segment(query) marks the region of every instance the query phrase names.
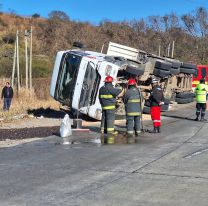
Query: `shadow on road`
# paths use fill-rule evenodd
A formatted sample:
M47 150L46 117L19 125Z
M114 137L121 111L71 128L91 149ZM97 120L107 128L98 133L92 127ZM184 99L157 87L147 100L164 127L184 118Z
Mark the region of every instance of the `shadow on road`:
M28 115L29 114L33 114L36 117L40 117L42 116L48 118L59 118L57 119L63 118L66 113L63 111L59 111L49 108L43 109L45 108L40 107L42 108L35 109L29 110L31 109L27 110Z

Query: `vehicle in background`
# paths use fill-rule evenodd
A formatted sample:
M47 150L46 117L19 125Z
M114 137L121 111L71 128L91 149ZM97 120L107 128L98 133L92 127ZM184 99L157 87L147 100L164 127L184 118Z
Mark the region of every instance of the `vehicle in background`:
M90 51L86 51L82 48L65 51L60 51L57 53L52 76L50 90L50 95L62 104L68 106L70 110L77 110L81 113L95 119L101 119L101 107L98 96L99 90L104 84L105 77L110 75L115 79L114 84L125 89L126 89L126 84L129 78L135 78L140 87L144 97L148 97L151 90L151 79L155 77L160 78L160 84L164 92L166 98L162 110L168 110L171 97L174 98L177 103L187 103L193 101L192 90L192 77L196 72L196 65L181 62L177 60L165 57L161 57L133 48L110 42L108 48L107 54ZM124 106L121 98L117 100L117 113L124 114ZM149 104L147 100L145 103L144 111L148 112L149 108Z
M205 79L205 83L208 84L208 65L197 65L197 70L195 75L193 75L192 85L192 89L195 90L197 84L199 84L200 79L204 78Z

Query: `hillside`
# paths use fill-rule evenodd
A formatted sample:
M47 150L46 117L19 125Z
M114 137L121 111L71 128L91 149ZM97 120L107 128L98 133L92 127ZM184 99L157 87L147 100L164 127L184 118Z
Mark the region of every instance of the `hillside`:
M79 22L71 21L69 17L63 12L59 11L54 11L50 13L48 19L43 19L38 16L30 17L23 17L13 14L0 14L0 76L11 76L15 36L17 28L20 33L20 66L22 77L24 77L24 30L33 27L33 71L34 77L45 77L50 76L51 69L53 64L55 53L60 50L70 49L74 41L78 41L84 43L89 50L100 51L103 44L105 44L105 50L109 41L123 44L153 53L158 53L159 44L161 47L161 54L166 55L171 44L175 40L175 53L174 57L184 61L200 64L207 63L208 49L208 11L204 8L197 8L195 13L178 16L171 14L164 16L152 16L147 19L143 19L119 22L112 22L108 20L103 21L97 26L91 24L87 22Z

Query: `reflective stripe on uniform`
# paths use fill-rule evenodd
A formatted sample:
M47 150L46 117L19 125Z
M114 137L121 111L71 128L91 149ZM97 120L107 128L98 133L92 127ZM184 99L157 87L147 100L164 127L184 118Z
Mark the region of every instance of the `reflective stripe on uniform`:
M128 134L133 134L135 132L133 131L127 131Z
M137 116L141 115L141 112L131 112L126 114L129 116Z
M197 103L206 103L206 101L197 101Z
M128 100L128 103L135 103L140 102L140 99L132 99Z
M100 98L107 99L113 98L113 96L111 95L100 95Z
M153 120L153 122L161 122L161 120Z
M101 108L104 110L110 110L115 109L115 105L109 105L111 106L105 106Z
M107 128L107 132L111 132L114 131L114 128Z

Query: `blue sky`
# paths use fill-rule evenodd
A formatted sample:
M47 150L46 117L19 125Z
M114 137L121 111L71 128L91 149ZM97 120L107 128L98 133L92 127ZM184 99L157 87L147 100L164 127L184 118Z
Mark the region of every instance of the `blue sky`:
M1 8L4 12L8 12L13 11L20 15L29 15L37 13L46 18L50 12L54 10L58 10L63 11L69 15L72 20L87 21L96 24L105 19L116 21L136 19L145 18L152 15L161 15L169 14L173 12L179 15L185 14L191 12L197 8L202 6L208 9L208 0L126 0L73 0L0 0Z

